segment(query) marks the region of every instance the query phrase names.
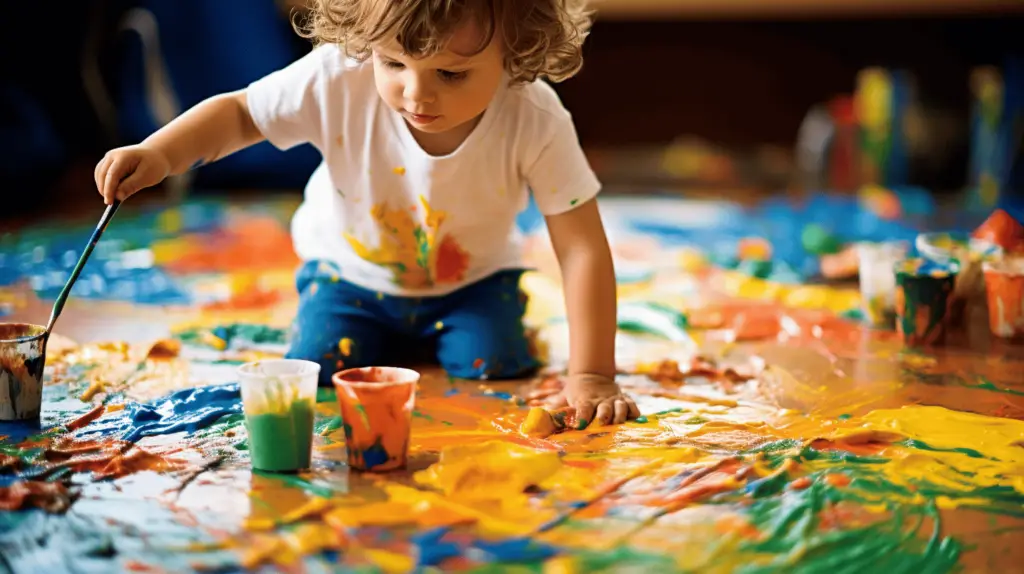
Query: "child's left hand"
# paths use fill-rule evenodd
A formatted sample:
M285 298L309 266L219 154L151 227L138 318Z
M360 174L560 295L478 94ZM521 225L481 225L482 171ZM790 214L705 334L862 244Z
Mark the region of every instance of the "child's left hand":
M574 408L581 427L592 421L597 421L601 424L620 424L628 420L637 418L640 413L634 401L623 393L613 379L601 375L584 374L567 376L562 393L557 397L555 406L569 406Z

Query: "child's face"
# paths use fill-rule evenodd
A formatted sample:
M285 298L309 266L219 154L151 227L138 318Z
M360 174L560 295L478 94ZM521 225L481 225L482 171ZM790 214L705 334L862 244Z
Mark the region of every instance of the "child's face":
M487 108L502 80L503 62L500 44L495 35L485 49L476 53L483 39L483 31L479 25L469 22L458 28L444 51L430 57L417 59L403 53L395 41L374 47L374 67L376 84L379 94L390 107L402 114L411 127L424 133L439 134L458 128L472 127L475 121Z

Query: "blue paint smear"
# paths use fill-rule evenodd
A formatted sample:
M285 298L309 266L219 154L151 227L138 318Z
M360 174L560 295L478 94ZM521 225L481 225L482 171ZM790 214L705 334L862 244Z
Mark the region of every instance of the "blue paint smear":
M453 542L445 542L441 540L448 534L449 530L442 527L414 535L409 541L417 547L417 568L437 566L446 559L462 556L463 551L461 546Z
M134 443L143 437L182 432L191 433L211 425L225 415L243 413L238 383L229 384L181 390L147 404L131 403L123 410L121 416L105 417L89 425L78 434L84 438L121 434L121 439Z
M555 547L533 541L527 538L516 538L499 541L487 541L479 540L474 543L473 547L483 553L486 562L499 562L503 563L518 562L535 562L545 560L559 554L560 550Z
M513 395L507 392L488 391L490 392L483 393L483 396L504 400L511 400L513 397Z
M385 464L389 459L389 455L379 440L369 448L364 450L362 454L364 462L368 470L383 464Z

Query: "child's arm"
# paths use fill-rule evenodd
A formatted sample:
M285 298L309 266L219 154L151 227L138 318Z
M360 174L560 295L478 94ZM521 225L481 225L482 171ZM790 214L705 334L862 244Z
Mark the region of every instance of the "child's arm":
M635 403L623 394L615 381L615 338L617 329L616 284L612 258L598 209L596 200L590 200L574 209L546 218L550 236L562 273L570 332L570 360L564 396L569 405L575 407L581 426L592 420L615 424L640 416Z
M107 204L125 199L139 190L158 184L168 176L182 173L198 165L212 162L262 141L264 137L254 123L248 109L245 90L213 96L198 104L151 135L139 144L115 149L107 153L97 166L94 174L97 188Z

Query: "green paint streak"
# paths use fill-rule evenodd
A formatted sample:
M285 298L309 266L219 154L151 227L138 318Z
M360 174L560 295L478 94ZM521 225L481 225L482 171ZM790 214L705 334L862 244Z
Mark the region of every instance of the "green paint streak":
M948 305L953 292L955 274L939 277L896 272L897 287L902 289L904 293L902 309L897 309L898 319L906 340L913 344L934 340L941 340L945 327ZM928 321L922 333L917 326L918 312L923 310L927 313Z
M986 459L988 458L976 450L968 448L957 448L945 449L934 447L922 441L914 439L907 439L895 444L911 448L936 452L954 452L966 455L971 458Z
M974 389L980 389L1018 396L1024 396L1024 391L1020 391L1012 389L997 387L993 382L982 376L978 376L978 379L983 382L973 385L965 382L963 386Z
M890 462L886 457L859 455L847 451L837 450L818 450L808 446L801 449L797 456L795 457L797 461L815 461L820 460L838 463L850 463L864 465L871 465L884 464Z
M334 416L332 417L326 417L315 422L314 427L314 434L322 436L330 433L338 429L342 428L343 421L341 416Z
M638 423L643 424L648 422L648 418L645 416L641 415L635 419L635 422Z
M577 423L576 431L577 430L582 430L586 428L588 424L587 420L583 418L580 418Z
M857 322L863 321L866 319L865 315L863 311L859 309L849 309L839 314L842 318Z
M330 498L342 494L347 494L346 490L342 484L333 484L325 480L315 478L314 476L304 476L301 474L288 474L268 473L260 471L254 471L264 477L276 479L290 487L298 488L310 494L321 497Z
M367 413L364 405L360 404L356 404L355 408L359 414L365 428L369 430L371 428Z
M646 302L632 302L619 305L617 325L621 331L655 335L675 342L686 342L691 340L686 331L688 320L684 314L670 307L661 304Z
M287 330L262 325L237 323L216 327L211 329L203 328L188 329L175 333L176 338L186 344L207 347L208 335L212 335L224 341L230 349L235 344L249 345L272 344L284 344L287 340Z
M682 407L675 408L662 411L655 413L656 416L661 416L670 414L683 412L688 410Z
M194 433L193 436L197 438L203 439L215 436L223 436L229 431L234 431L244 424L245 416L238 413L232 413L221 417L211 426Z
M762 498L775 495L783 491L788 483L791 479L787 473L783 472L751 483L749 489L750 494L755 498Z
M310 463L314 414L312 402L308 400L296 400L286 412L245 416L250 442L249 443L252 462L254 468L265 471L289 472L308 468Z
M760 539L740 545L744 564L737 572L756 574L780 571L811 574L873 572L916 574L949 572L955 569L962 547L953 539L940 537L939 513L933 503L926 506L893 505L891 517L884 517L874 524L837 530L823 525L820 519L821 512L844 500L848 494L821 481L815 481L805 490L787 490L779 496L755 500L748 510L751 521L763 532ZM931 535L926 541L917 536L926 517L934 521Z
M424 413L418 410L414 410L412 414L413 418L421 418L426 420L429 422L433 422L436 420L432 416Z
M783 439L781 440L773 441L747 451L743 454L768 453L774 453L784 451L790 451L798 449L802 446L802 442L795 439Z
M852 416L853 415L847 414L840 414L837 418L838 420L843 421L849 420Z
M414 231L413 234L417 244L417 265L422 269L427 269L429 264L429 244L426 232L421 227L417 226Z
M335 402L337 400L336 391L334 388L330 388L318 387L317 391L316 400L317 403L331 402Z
M705 424L709 420L700 416L693 416L683 421L684 424L691 425Z
M570 571L583 573L640 572L678 572L678 567L671 554L658 554L648 553L626 546L619 546L613 549L603 550L589 550L575 551L571 553L571 561L575 567Z

